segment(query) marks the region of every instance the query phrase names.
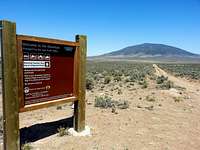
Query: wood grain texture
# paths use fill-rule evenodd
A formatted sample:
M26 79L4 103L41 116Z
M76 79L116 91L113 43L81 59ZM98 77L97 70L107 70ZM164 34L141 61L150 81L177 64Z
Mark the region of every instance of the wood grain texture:
M72 46L79 46L79 43L77 42L68 41L57 39L51 39L47 38L39 37L24 35L17 35L17 39L20 40L24 40L38 42L42 42L52 44L58 44Z
M86 87L85 89L86 82L85 78L86 74L86 61L87 43L87 37L83 35L77 35L76 38L76 40L79 44L79 46L75 55L76 55L77 59L76 63L77 67L77 89L78 101L75 101L74 110L74 126L76 131L80 132L84 130L85 128L85 92Z
M2 71L3 85L2 89L3 97L3 108L4 128L4 149L7 150L18 150L20 149L19 128L19 116L18 109L19 111L18 96L18 57L16 45L16 24L8 21L1 21L0 23L2 27Z
M38 103L24 106L25 107L20 108L20 112L32 111L33 110L44 108L53 106L67 103L77 101L77 98L75 96L71 97L65 98L53 100L45 102Z
M18 68L19 72L18 70L19 75L18 75L19 77L18 82L19 84L18 83L18 88L19 96L18 94L19 98L18 96L19 101L19 112L21 112L20 109L24 107L25 106L24 103L25 105L24 100L24 93L23 80L24 76L23 78L23 58L22 45L22 41L17 38L17 44L18 60L18 66L19 70Z

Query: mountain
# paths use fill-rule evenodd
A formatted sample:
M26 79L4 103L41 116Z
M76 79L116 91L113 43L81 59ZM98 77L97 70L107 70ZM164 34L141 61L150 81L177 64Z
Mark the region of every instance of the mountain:
M200 55L192 53L182 49L175 47L162 44L155 44L149 43L145 43L139 45L131 46L115 51L105 54L104 54L99 57L112 57L116 58L117 57L122 58L129 57L200 57Z

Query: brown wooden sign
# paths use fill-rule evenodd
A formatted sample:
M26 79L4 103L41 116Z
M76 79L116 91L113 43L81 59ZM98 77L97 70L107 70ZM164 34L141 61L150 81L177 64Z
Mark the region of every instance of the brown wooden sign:
M75 42L37 37L21 35L16 35L16 24L12 22L2 20L4 21L0 21L1 51L2 61L3 96L4 136L4 149L13 149L17 150L20 149L19 145L19 112L23 112L32 110L70 102L74 102L74 127L78 132L85 129L85 72L86 58L87 40L86 36L81 35L77 35Z
M50 39L36 37L17 35L17 41L18 55L20 56L19 63L20 67L19 74L20 80L19 89L21 89L19 94L20 96L20 112L26 111L43 107L50 105L57 104L61 102L73 101L77 100L76 90L77 82L75 79L78 74L77 70L76 65L80 59L75 59L75 54L78 49L79 43L77 42L73 42L65 41Z

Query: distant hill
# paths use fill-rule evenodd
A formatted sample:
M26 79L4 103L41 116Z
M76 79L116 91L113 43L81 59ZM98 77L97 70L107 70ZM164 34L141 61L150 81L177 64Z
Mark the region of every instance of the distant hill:
M192 53L182 49L175 47L162 44L155 44L149 43L145 43L143 44L132 46L127 47L120 50L114 51L100 56L103 57L130 57L128 58L133 57L200 57L200 55Z

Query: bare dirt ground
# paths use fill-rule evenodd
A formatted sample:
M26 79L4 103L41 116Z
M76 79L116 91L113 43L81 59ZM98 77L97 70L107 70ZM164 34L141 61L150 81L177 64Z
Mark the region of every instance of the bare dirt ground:
M86 97L87 101L86 123L91 129L92 135L87 137L73 137L69 135L59 137L58 134L54 134L59 126L59 122L68 121L64 118L72 116L73 110L69 104L61 106L61 108L53 107L20 114L20 127L25 129L23 134L30 139L27 140L34 149L43 150L66 150L70 149L85 150L91 150L96 149L101 150L112 150L110 149L122 150L200 150L200 86L199 82L193 82L180 78L175 77L165 72L156 65L154 65L156 75L160 76L161 75L168 76L169 80L173 81L175 85L182 87L177 89L173 88L168 90L156 89L156 83L151 80L148 80L148 88L142 89L137 85L130 87L126 85L129 83L118 84L120 83L112 83L108 85L107 84L103 90L97 85L92 91L87 91ZM117 113L112 113L110 108L108 109L103 109L94 107L94 101L95 97L100 95L106 95L110 96L115 100L127 100L129 103L129 109L116 109ZM153 98L153 101L148 101L146 96ZM115 88L121 89L122 93L119 94ZM30 127L28 131L25 127Z

